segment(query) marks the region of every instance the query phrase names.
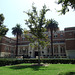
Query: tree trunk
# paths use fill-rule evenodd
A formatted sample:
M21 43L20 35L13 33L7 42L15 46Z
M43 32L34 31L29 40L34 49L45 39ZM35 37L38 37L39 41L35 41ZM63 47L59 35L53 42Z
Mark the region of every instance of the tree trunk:
M51 30L51 47L52 57L53 55L53 30Z
M16 39L16 57L18 54L18 34L17 32Z
M40 53L39 42L39 38L38 40L38 64L40 67Z

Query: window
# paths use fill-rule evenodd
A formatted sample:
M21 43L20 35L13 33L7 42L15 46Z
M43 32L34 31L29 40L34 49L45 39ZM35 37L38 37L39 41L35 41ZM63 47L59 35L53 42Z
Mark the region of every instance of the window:
M47 51L49 53L50 48L48 48Z
M53 43L59 43L59 41L53 41Z
M69 33L70 36L72 36L72 33Z
M20 49L19 53L22 54L23 52L23 48L20 48Z
M24 42L25 38L25 37L23 37L22 39Z
M6 39L6 43L9 43L11 41L8 39Z
M63 34L61 34L60 37L63 37Z
M60 41L60 43L64 43L66 41Z
M28 53L28 49L26 49L26 55Z
M57 34L56 35L55 33L54 38L57 38Z
M5 50L8 51L9 49L8 45L7 47L6 45Z
M13 52L14 54L14 47L12 47L10 49L12 54Z
M60 50L61 53L65 53L65 47L61 47Z
M54 53L58 53L58 47L54 47Z
M23 50L23 54L27 53L26 52L26 50Z
M50 34L48 37L49 38L51 38Z

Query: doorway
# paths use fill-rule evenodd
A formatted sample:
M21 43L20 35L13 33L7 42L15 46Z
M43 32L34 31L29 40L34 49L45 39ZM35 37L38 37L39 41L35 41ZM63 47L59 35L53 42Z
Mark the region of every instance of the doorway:
M38 51L35 51L35 57L38 56Z

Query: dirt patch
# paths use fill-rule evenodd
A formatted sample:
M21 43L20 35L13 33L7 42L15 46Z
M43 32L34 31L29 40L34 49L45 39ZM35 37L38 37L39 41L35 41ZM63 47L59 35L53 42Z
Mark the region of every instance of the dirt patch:
M37 63L35 64L30 65L33 66L48 66L50 64L40 64L40 65Z

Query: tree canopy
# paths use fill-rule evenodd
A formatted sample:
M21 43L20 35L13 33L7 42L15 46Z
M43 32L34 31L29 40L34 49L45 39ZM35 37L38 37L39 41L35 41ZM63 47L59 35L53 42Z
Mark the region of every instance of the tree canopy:
M22 34L22 30L23 30L20 25L21 24L16 24L16 26L12 28L12 34L15 35L21 35Z
M50 20L47 20L46 28L49 29L50 29L51 32L51 30L55 31L59 29L58 26L58 22L53 19L48 19Z
M58 11L62 13L60 14L64 14L69 11L69 7L72 7L70 8L74 9L75 12L75 0L58 0L58 2L57 3L62 5L62 9Z
M0 14L0 36L3 36L7 33L8 29L8 27L7 29L5 25L3 25L3 23L5 18L4 18L3 14Z
M33 35L33 37L37 38L36 41L39 41L40 45L41 45L45 42L40 40L42 39L46 39L46 37L44 33L42 33L46 31L45 24L46 26L46 21L47 21L45 17L46 12L50 10L46 8L46 5L44 5L42 9L41 8L39 15L38 12L35 6L32 5L32 11L24 12L28 15L29 19L24 21L27 23L25 23L29 28L31 30L29 30L32 35ZM44 46L44 45L43 44L43 46Z
M32 11L29 11L25 13L28 15L29 19L24 21L27 22L25 24L29 27L30 31L31 34L37 38L36 40L38 43L38 63L40 66L40 54L39 45L44 46L45 42L45 40L42 40L47 37L45 36L44 33L46 29L45 30L46 20L45 15L47 11L48 11L50 10L46 8L46 5L44 5L42 9L41 9L39 14L38 15L38 11L37 11L35 6L32 5ZM31 39L32 39L32 38L31 37Z

